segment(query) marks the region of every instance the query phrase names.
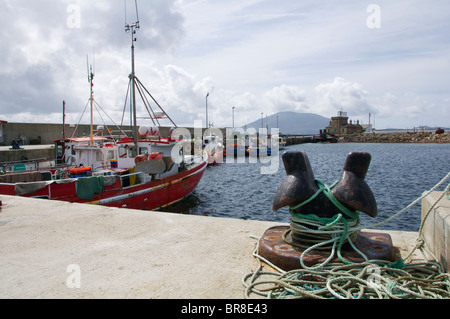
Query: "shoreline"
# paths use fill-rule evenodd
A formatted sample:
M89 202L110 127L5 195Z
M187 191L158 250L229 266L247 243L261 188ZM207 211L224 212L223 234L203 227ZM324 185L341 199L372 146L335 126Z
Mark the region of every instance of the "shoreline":
M435 134L433 133L364 133L360 134L356 134L337 138L339 143L434 143L443 144L450 143L450 133Z

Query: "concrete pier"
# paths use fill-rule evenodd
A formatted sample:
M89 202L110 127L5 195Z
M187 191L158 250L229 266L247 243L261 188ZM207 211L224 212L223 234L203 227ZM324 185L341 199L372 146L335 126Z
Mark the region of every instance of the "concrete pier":
M1 195L0 217L0 298L140 298L239 299L244 297L244 288L241 282L242 277L257 268L257 261L252 255L257 241L249 235L261 236L268 228L281 223L254 221L108 208L99 206L7 196ZM415 245L418 234L413 232L388 231L400 256L406 255Z

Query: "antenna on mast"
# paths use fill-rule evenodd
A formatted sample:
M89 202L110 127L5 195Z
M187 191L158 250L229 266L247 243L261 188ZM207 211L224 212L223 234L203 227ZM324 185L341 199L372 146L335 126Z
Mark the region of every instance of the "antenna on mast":
M137 5L137 0L135 0L136 13L136 17L137 21L130 25L126 23L125 28L125 32L131 32L131 37L132 43L131 47L132 59L132 68L130 76L131 94L131 113L133 117L133 135L135 146L137 152L138 134L137 124L136 107L136 99L135 95L136 83L135 69L134 54L134 43L136 40L135 35L137 31L140 27L139 26L138 12ZM125 1L126 6L126 0Z
M136 15L137 20L136 24L137 22L138 28L139 26L139 18L138 11L137 0L135 0Z
M126 0L124 0L124 5L125 11L124 9L125 13L125 25L127 25L127 17L126 4Z
M88 81L90 84L90 105L91 109L90 132L90 146L94 146L93 133L93 86L94 85L93 82L94 74L93 70L92 65L89 65L89 59L87 54L87 67L88 77Z
M88 54L86 58L87 58L86 62L87 60L87 68L88 82L90 82L90 78L89 65L89 61Z
M127 23L126 3L126 1L128 0L124 0L125 10L125 31L128 32L131 30L133 30L133 33L137 33L136 32L135 30L132 29L137 29L136 30L140 28L139 24L139 20L138 9L137 0L135 0L136 19L136 20L137 21L132 24L131 25ZM135 42L135 39L134 40Z

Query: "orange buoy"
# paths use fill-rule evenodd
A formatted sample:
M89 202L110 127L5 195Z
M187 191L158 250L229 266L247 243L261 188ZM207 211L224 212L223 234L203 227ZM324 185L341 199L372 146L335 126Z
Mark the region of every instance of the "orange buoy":
M162 155L160 153L156 152L155 153L151 153L148 157L148 160L157 159L161 159L162 157Z
M89 171L91 171L91 167L76 167L78 168L73 168L69 170L71 175L77 175L85 173Z
M147 155L139 155L135 157L135 163L137 163L148 160L148 159Z

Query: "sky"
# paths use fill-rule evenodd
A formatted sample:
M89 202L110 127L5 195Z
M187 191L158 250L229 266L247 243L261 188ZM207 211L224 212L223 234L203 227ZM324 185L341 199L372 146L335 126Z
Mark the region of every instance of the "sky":
M209 121L216 127L231 127L233 119L236 127L282 111L313 113L328 117L335 116L338 111L345 111L351 119L366 123L370 122L377 128L411 128L424 125L450 127L450 1L400 0L393 1L261 0L138 0L139 29L136 34L135 51L136 75L178 126L194 126L195 121L202 121L205 127L207 104ZM108 117L94 113L95 123L129 122L128 106L125 102L131 66L131 36L123 27L137 20L134 0L0 0L0 120L11 122L62 123L62 102L66 103L66 123L88 123L90 118L84 111L89 99L89 86L87 72L87 57L94 70L94 98L99 107L107 112ZM143 104L137 102L139 125L150 125Z

